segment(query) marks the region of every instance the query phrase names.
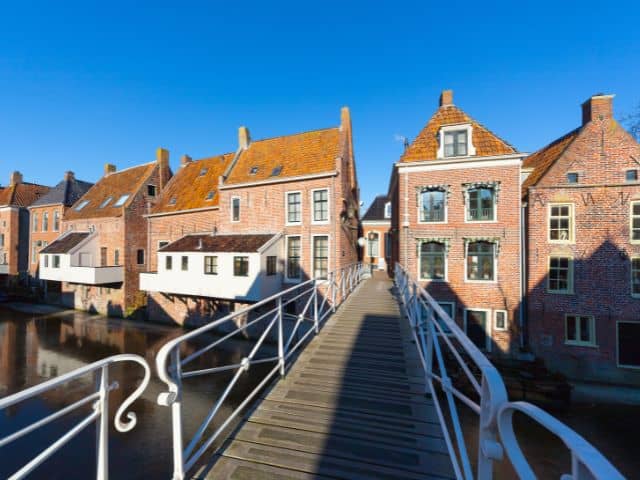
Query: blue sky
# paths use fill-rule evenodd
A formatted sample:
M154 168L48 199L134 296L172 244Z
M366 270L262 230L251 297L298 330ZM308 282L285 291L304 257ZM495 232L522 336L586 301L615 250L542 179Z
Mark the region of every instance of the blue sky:
M115 163L119 169L153 160L156 146L169 148L174 168L184 152L195 158L236 150L238 125L247 125L255 139L338 125L340 106L349 105L352 113L357 165L363 200L367 205L376 193L386 191L391 166L403 149L396 136L415 137L436 108L441 89L453 88L456 104L521 150L532 152L580 123L580 103L595 92L616 93L616 115L629 114L640 101L640 37L636 19L640 18L640 1L617 2L612 5L586 1L522 2L342 2L180 2L126 3L18 2L4 3L0 20L0 183L7 184L10 172L19 168L26 180L55 185L65 170L74 170L79 178L94 181L101 176L103 163Z

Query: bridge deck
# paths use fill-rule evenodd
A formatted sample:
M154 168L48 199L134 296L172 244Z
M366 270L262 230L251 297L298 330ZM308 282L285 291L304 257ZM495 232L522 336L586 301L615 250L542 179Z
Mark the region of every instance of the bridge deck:
M453 478L453 470L431 398L423 393L425 388L421 368L408 326L400 317L399 307L391 292L392 283L385 278L375 277L364 282L327 323L321 332L305 349L286 376L267 392L247 420L224 445L204 478L265 479L309 479L313 478L376 479L398 479Z

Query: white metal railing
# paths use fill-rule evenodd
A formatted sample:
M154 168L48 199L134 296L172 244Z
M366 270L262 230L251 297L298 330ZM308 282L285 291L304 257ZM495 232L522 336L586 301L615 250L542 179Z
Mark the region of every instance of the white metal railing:
M500 373L451 318L438 304L407 272L401 264L395 264L395 282L401 303L409 320L425 375L427 390L432 396L457 479L469 480L476 478L484 480L493 478L493 461L502 460L505 451L520 478L535 479L535 475L520 448L513 430L512 416L515 411L522 412L560 438L571 453L572 463L572 473L562 478L577 480L590 479L623 479L622 475L611 465L601 453L574 431L552 416L535 406L526 402L509 402L505 386ZM479 415L478 454L475 477L465 442L457 410L456 400ZM445 357L446 353L453 358L479 398L474 400L454 385L448 372ZM451 435L434 382L445 397L448 416L453 434Z
M96 443L97 447L96 476L97 480L107 480L109 471L108 464L108 447L109 425L108 394L119 387L117 382L109 383L109 368L112 364L120 362L136 362L144 368L144 377L137 388L121 405L116 412L114 420L115 428L121 432L127 432L133 429L137 422L135 413L127 412L127 421L123 421L121 417L132 403L142 394L150 380L150 367L141 356L130 354L121 354L105 358L16 393L0 400L0 411L49 391L66 385L72 381L93 374L95 378L95 391L81 399L5 437L0 439L0 449L52 422L88 404L92 404L92 412L8 478L14 480L25 478L47 459L83 430L95 421L96 425Z
M361 264L355 264L329 274L326 280L312 279L296 285L246 308L233 313L170 341L159 350L156 359L157 375L168 386L168 392L161 393L158 398L158 404L171 407L173 436L173 446L174 480L182 480L187 472L192 468L238 415L277 374L284 376L288 360L293 362L293 355L298 352L309 337L319 332L319 327L351 293L370 270ZM220 396L214 399L213 405L186 446L183 441L183 409L182 400L183 390L182 379L217 373L232 373L231 379ZM229 365L213 365L209 368L183 371L184 367L195 359L219 346L225 341L246 333L249 328L256 330L259 336L253 345L249 354L238 363ZM242 375L259 363L272 366L258 384L226 418L222 418L218 413ZM231 330L218 338L207 340L206 344L194 352L181 359L180 346L203 335ZM294 317L295 321L289 332L285 332L284 318L288 316L283 309L290 303L301 307ZM269 334L277 345L277 354L269 354L265 357L257 357L262 347L266 347ZM306 323L307 331L297 335L301 326ZM210 428L215 419L221 423L216 427ZM245 324L238 326L236 322L246 320Z

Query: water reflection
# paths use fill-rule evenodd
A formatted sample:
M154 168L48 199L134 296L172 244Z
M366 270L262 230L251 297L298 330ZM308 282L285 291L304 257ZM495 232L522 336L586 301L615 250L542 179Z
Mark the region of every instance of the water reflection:
M47 316L33 316L0 309L0 396L5 396L110 355L121 353L135 353L144 357L154 369L154 356L161 346L171 339L185 332L181 329L109 319L78 312L68 312ZM112 478L170 478L172 466L170 409L158 406L155 399L165 386L153 377L150 386L133 407L139 420L136 430L122 435L111 428L110 453ZM92 388L93 380L88 378L53 391L0 413L0 437L16 430L37 418L41 418L83 397ZM32 478L92 478L95 474L95 430L91 426L37 470ZM83 411L65 418L0 450L0 479L13 472L89 413L89 407ZM184 410L185 414L185 439L190 437L230 378L230 374L190 379L185 382ZM110 394L110 419L125 398L131 393L142 377L142 368L128 364L115 364L110 373L110 378L119 382L120 388ZM239 362L252 346L246 342L237 340L196 360L200 365L213 366ZM252 370L253 376L243 376L220 415L224 417L260 380L260 370L265 371L268 366ZM195 350L201 343L184 345L183 356Z

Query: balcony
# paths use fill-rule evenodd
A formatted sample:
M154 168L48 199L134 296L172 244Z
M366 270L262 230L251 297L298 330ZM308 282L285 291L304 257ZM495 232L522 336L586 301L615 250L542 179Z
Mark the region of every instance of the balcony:
M59 281L90 285L102 285L120 283L124 281L124 270L123 266L90 267L84 266L73 266L69 265L65 266L61 263L58 267L40 265L40 278L44 280Z

